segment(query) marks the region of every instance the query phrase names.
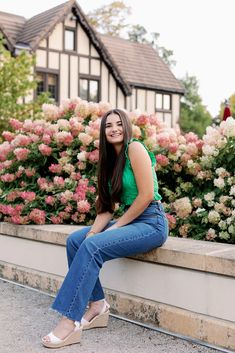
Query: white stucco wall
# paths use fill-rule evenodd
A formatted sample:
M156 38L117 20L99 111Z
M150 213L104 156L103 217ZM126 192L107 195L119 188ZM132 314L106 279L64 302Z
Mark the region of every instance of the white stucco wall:
M49 48L53 49L62 50L63 50L63 27L62 23L58 23L52 33L49 37Z

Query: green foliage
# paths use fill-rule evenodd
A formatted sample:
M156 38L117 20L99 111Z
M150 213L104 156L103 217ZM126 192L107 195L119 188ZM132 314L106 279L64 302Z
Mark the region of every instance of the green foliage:
M102 6L99 8L88 13L87 16L91 25L96 28L96 30L104 34L115 36L120 36L121 32L129 26L126 22L126 18L131 14L131 8L127 6L121 1L115 1L110 4Z
M35 89L37 84L33 71L35 63L35 56L23 51L18 56L14 57L11 54L4 46L4 39L0 36L0 132L1 132L8 127L8 122L10 118L17 118L22 120L28 117L39 115L42 103L48 102L48 94L43 95L34 101L25 103L25 98Z
M202 100L198 92L199 87L197 79L195 76L190 76L186 73L186 77L181 80L181 81L185 88L185 94L182 100L181 104L180 121L180 125L183 131L186 132L193 131L201 137L205 133L206 127L210 125L212 117L205 107L202 103Z

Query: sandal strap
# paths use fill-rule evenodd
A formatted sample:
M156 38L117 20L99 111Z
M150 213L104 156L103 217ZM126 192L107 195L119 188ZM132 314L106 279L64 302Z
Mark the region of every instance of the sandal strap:
M75 330L79 329L81 327L81 323L78 321L74 321L75 326Z
M88 321L82 317L81 322L82 327L83 326L89 324L89 321Z
M47 335L50 339L50 342L53 343L60 343L64 340L62 340L53 334L53 332L51 332Z
M110 306L104 298L103 302L104 300L104 305L102 311L101 312L102 314L109 310L110 308Z

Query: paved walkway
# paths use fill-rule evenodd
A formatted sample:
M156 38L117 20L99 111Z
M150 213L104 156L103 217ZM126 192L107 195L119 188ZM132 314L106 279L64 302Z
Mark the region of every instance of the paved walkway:
M49 332L55 326L58 319L58 314L48 309L53 299L48 295L1 280L0 281L0 353L35 353L52 351L43 347L40 341L40 337ZM111 317L108 328L106 329L97 329L84 332L81 344L69 346L59 349L54 349L53 352L68 353L172 353L215 353L219 351L191 343L187 341L183 340L145 328Z

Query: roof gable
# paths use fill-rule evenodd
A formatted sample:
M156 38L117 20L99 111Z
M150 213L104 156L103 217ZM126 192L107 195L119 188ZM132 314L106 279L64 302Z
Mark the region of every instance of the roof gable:
M116 80L119 84L125 95L131 95L131 90L128 84L120 74L118 69L113 61L110 57L105 47L102 42L97 35L95 31L88 22L85 15L75 0L71 0L54 8L48 10L44 12L33 17L26 22L24 27L18 37L18 42L29 44L32 50L35 51L39 45L42 40L48 37L58 23L62 21L68 14L71 10L78 19L80 24L83 28L89 37L92 43L101 56L101 57L109 68L113 74Z
M11 49L12 51L17 40L18 33L20 32L24 25L26 21L24 17L0 11L0 29L2 32L10 47L10 51Z
M66 16L75 2L75 0L70 0L53 8L36 15L25 22L25 24L18 36L17 41L23 43L28 44L34 52L36 50L40 43L44 38L48 37L55 27L57 23L61 22Z

